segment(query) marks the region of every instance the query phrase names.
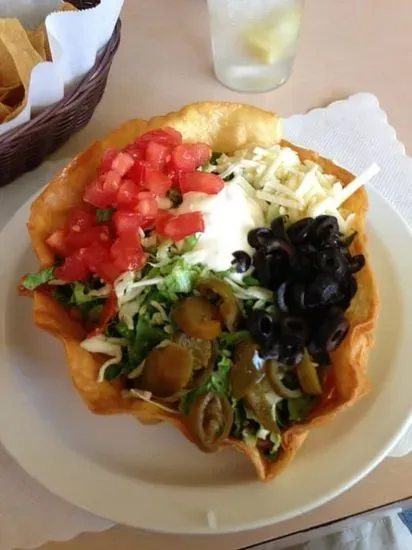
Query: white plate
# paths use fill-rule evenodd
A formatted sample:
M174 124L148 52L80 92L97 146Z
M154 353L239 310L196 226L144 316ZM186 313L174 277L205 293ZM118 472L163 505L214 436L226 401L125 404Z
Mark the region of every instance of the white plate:
M411 370L410 363L412 324L412 286L409 281L412 270L412 235L396 212L375 192L371 189L369 219L367 228L375 271L381 293L382 309L369 369L373 391L358 404L325 427L312 432L293 464L277 479L267 485L256 481L252 467L241 455L231 451L210 455L202 454L169 425L145 427L128 416L98 417L88 412L72 387L67 371L61 345L31 324L31 300L17 297L15 287L21 275L37 267L23 226L28 216L28 204L19 211L0 236L1 263L0 310L0 400L2 412L0 416L0 440L23 468L53 492L73 503L106 518L141 528L174 533L209 533L207 513L212 510L217 518L217 532L237 531L265 526L303 513L326 502L357 482L381 461L405 431L412 418L410 390Z

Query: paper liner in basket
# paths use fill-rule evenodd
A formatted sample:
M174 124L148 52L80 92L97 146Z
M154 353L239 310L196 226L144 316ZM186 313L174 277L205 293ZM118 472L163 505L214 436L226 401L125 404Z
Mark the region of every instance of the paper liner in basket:
M30 120L33 115L61 100L94 65L98 56L112 35L122 7L124 0L102 0L98 6L85 10L78 10L67 9L66 5L59 0L17 0L11 4L8 0L0 0L0 12L8 19L0 19L0 23L5 21L14 23L12 38L16 36L16 32L28 29L26 38L17 49L17 54L30 59L30 64L24 63L25 70L20 82L25 89L24 97L15 111L7 110L0 100L0 122L6 119L0 126L0 135L21 125ZM2 36L0 31L0 97L2 92L1 71L7 61L8 65L14 66L2 44ZM47 41L41 31L43 26L47 34ZM52 57L53 61L42 61Z
M279 118L274 114L246 105L216 102L189 105L178 112L154 118L148 121L132 120L93 144L73 160L49 185L33 204L28 225L33 247L43 268L52 265L54 257L45 240L56 229L62 226L70 210L81 201L85 186L95 175L103 151L109 147L123 147L141 134L153 128L171 126L180 131L186 141L198 141L207 143L215 150L229 153L251 143L267 147L280 140ZM292 460L311 428L324 422L359 399L368 390L367 371L368 354L373 342L373 331L378 311L378 294L368 259L364 224L367 206L367 194L362 188L343 205L349 210L356 212L356 228L358 236L353 247L353 254L364 253L367 259L365 268L357 275L358 291L347 313L350 323L350 331L341 346L332 355L332 364L328 371L323 394L319 403L306 422L293 427L282 433L282 446L275 461L268 461L255 449L238 440L226 439L224 446L235 448L247 456L255 466L258 477L263 480L269 480L278 474ZM88 352L79 346L86 333L79 324L70 318L64 309L50 297L34 291L34 320L37 325L58 337L64 344L72 381L90 410L98 414L110 414L129 413L148 423L165 420L171 423L190 440L191 436L184 415L163 410L150 403L124 397L121 383L97 382L97 375L104 358ZM345 186L354 178L350 173L314 152L283 142L296 150L301 158L314 160L322 166L326 173L335 174Z

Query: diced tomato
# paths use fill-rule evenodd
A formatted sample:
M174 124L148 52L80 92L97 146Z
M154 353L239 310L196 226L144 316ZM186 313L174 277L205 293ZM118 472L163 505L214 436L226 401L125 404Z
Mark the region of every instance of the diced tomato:
M178 146L172 151L171 158L171 163L174 168L182 172L193 172L196 168L196 158L193 154L191 148L187 144L183 144Z
M85 260L85 249L80 249L75 252L71 255L65 258L64 264L61 266L56 268L55 273L56 277L66 282L70 282L87 280L90 275L90 270Z
M224 181L218 175L205 172L195 171L191 173L182 174L180 182L180 187L182 194L190 192L199 192L209 194L217 194L224 188Z
M171 148L155 141L150 141L147 146L145 156L145 158L155 170L163 171L166 165L167 160L170 155Z
M103 174L110 170L112 166L112 164L115 158L119 153L118 149L112 148L108 148L103 152L101 161L99 169L99 174Z
M172 182L172 187L176 188L180 190L180 186L181 178L183 174L184 173L178 170L177 170L169 165L167 173Z
M159 235L163 236L175 241L178 241L198 232L204 232L205 228L203 217L201 212L195 211L197 212L190 212L170 217L156 224L156 230Z
M154 141L161 144L173 146L176 146L182 143L182 137L180 133L174 129L169 127L157 129L144 133L135 140L135 144L139 146L143 146L147 145L150 141Z
M66 224L66 228L70 231L75 231L79 232L90 228L96 225L96 216L95 211L91 207L86 204L80 206L73 209L70 213L67 219Z
M156 195L160 197L164 197L167 193L172 184L171 179L167 175L155 170L148 170L145 177L144 187Z
M114 171L122 177L127 173L134 164L135 160L132 156L124 152L120 152L114 159L112 163L112 170Z
M115 226L117 234L121 235L128 232L137 233L138 229L144 225L145 219L142 214L133 212L117 211L113 216L113 222Z
M129 179L124 179L120 185L116 198L116 206L121 209L126 209L133 208L136 203L138 199L139 187L133 180Z
M112 196L115 196L119 188L121 181L121 177L119 173L113 170L108 171L103 177L103 190Z
M136 270L140 269L145 264L145 256L142 248L138 236L130 233L126 233L117 238L111 249L111 256L116 267L123 272L125 271Z
M154 219L157 215L159 209L157 202L152 193L147 193L148 196L140 196L144 193L139 193L139 201L134 208L134 211L141 214L146 218L150 219Z
M98 324L92 332L87 336L90 337L103 333L108 325L112 318L116 315L118 307L117 297L115 292L111 292L106 301L103 307L102 313Z
M112 239L112 233L109 225L105 224L102 224L80 231L69 230L65 239L65 243L68 249L74 251L82 248L86 248L96 241L104 244L109 243Z
M178 146L173 150L171 155L172 167L183 172L192 172L198 167L206 162L210 159L212 153L211 149L208 145L200 143L186 143Z
M132 157L135 161L138 160L144 160L145 154L144 148L140 148L135 145L137 144L128 144L123 150L124 153L126 153Z
M194 144L190 144L192 148L193 155L194 155L197 163L197 167L201 166L209 161L212 155L212 149L209 145L202 143L196 143Z
M127 178L133 180L138 186L142 185L145 179L147 169L150 168L150 164L146 161L141 160L137 160L130 169L127 174Z
M65 243L66 237L66 229L58 229L51 234L46 240L47 245L52 249L52 251L60 256L64 257L69 255L69 251L66 242Z
M175 129L171 127L165 127L162 129L169 137L169 141L170 145L176 146L182 143L182 134L178 131Z
M168 210L159 209L156 220L156 227L158 224L160 225L164 224L166 221L172 217L173 217L173 214Z
M170 211L166 210L159 209L156 219L155 226L155 231L160 235L164 235L164 229L167 222L167 221L173 217L173 214L170 213Z
M87 185L83 198L84 201L98 208L105 208L111 206L113 197L109 194L103 189L103 181L101 177L95 180L94 180Z
M115 171L110 171L93 181L87 186L83 198L84 201L98 208L106 208L114 205L118 188L121 180L120 176Z
M123 272L117 267L113 263L110 251L111 243L94 242L86 249L84 254L85 260L91 271L103 279L106 283L113 283L116 278Z
M154 193L152 191L148 190L140 190L138 194L138 200L153 199L157 198L156 197Z

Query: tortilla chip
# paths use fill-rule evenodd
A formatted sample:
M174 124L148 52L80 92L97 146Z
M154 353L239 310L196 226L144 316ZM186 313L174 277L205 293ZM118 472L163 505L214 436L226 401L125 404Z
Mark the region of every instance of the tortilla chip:
M0 87L0 101L10 107L14 108L23 101L25 92L23 85L18 85L8 88Z
M61 7L60 7L58 11L78 11L78 7L77 9L75 6L68 2L64 2Z
M33 47L44 61L48 60L47 59L46 44L47 39L46 38L46 31L44 26L41 25L32 31L28 30L27 33L29 40Z
M11 112L11 108L3 103L1 101L1 97L0 100L0 123L2 123L10 113Z
M14 109L8 116L6 120L13 118L19 114L24 108L26 104L30 79L31 73L34 67L43 60L33 47L24 28L21 24L18 19L0 19L0 41L13 61L19 79L18 83L23 85L25 92L24 97L18 108Z
M183 133L185 141L201 141L209 144L213 150L230 153L249 144L270 146L280 140L280 122L276 115L251 106L216 102L189 105L178 112L146 121L133 120L93 144L73 160L49 185L32 205L28 227L33 247L43 268L53 264L54 256L44 240L55 230L63 225L70 210L81 201L85 186L95 176L102 153L107 147L122 147L147 130L170 125ZM257 449L248 446L242 441L231 439L225 440L224 447L232 447L246 455L254 465L259 479L270 480L289 464L304 441L310 428L326 421L358 399L367 389L366 369L368 354L373 342L373 331L378 309L378 295L368 260L365 267L357 276L359 289L348 312L350 331L344 342L333 355L323 396L307 422L292 427L282 434L282 447L275 462L263 458ZM49 297L34 291L34 321L38 326L56 336L63 342L73 382L89 409L98 414L131 413L144 422L169 421L186 437L192 440L185 418L178 412L161 409L152 403L127 398L122 392L121 383L96 382L98 371L105 358L90 353L79 346L85 334L81 326L70 318L64 308ZM346 208L356 211L358 236L353 247L353 252L367 255L364 222L367 206L366 192L362 189L344 204ZM297 151L301 159L312 159L319 163L327 173L335 174L345 186L354 178L350 173L314 153L283 142Z
M12 57L3 42L0 37L0 87L12 87L20 85L20 79L17 70L16 66Z

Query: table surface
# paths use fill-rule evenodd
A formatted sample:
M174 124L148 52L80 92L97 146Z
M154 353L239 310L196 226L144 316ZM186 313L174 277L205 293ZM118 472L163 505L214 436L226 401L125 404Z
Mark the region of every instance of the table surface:
M412 153L412 111L410 103L410 92L412 85L412 64L403 60L408 51L412 32L412 3L404 0L393 0L390 4L385 0L312 0L307 2L299 50L292 77L282 88L266 94L238 94L223 87L213 77L211 62L205 0L138 0L126 0L122 18L123 24L121 45L114 62L105 95L91 122L85 130L73 138L54 158L62 158L72 155L97 137L129 118L145 118L177 109L187 103L203 100L227 100L248 102L286 116L324 105L357 92L366 91L376 95L408 152ZM412 496L412 454L401 459L387 459L370 475L340 497L310 513L265 529L214 538L172 537L147 533L119 526L101 534L84 534L67 543L47 543L41 550L110 550L118 545L122 550L137 549L148 550L166 547L183 550L195 547L199 550L225 548L234 549L282 536Z

